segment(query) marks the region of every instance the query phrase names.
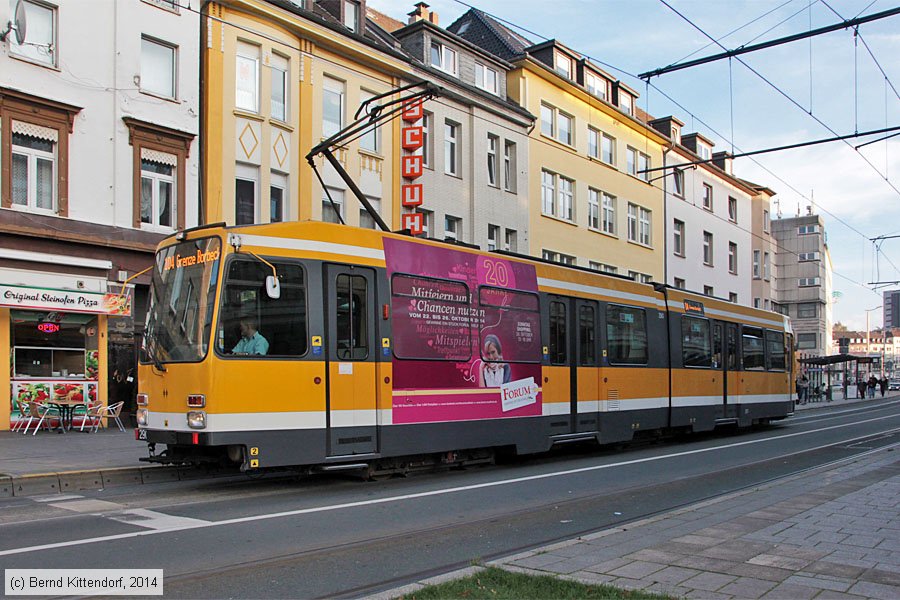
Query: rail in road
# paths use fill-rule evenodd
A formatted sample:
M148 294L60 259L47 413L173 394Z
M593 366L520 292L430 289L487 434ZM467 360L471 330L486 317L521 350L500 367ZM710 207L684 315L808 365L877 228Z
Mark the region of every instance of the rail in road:
M870 451L895 445L900 427L900 404L892 402L795 416L781 425L737 435L714 435L690 438L688 442L637 447L618 454L608 450L576 451L492 467L368 483L336 476L299 481L282 478L172 483L158 486L0 501L0 556L7 568L41 565L56 568L82 568L99 562L110 568L164 568L167 595L206 597L277 597L360 596L408 581L545 544L628 523L706 499L842 461L857 459Z

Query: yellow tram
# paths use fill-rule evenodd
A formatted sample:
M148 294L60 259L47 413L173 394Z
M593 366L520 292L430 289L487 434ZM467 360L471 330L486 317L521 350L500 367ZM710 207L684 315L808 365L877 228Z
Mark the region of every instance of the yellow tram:
M792 413L792 332L787 317L688 292L502 252L490 252L397 234L316 222L295 222L236 227L213 225L181 232L166 239L157 251L141 367L136 436L150 445L149 461L172 464L215 462L247 470L280 467L407 469L411 464L483 460L499 449L525 454L546 451L556 444L589 439L604 445L667 432L708 431L725 424L746 427L785 418Z

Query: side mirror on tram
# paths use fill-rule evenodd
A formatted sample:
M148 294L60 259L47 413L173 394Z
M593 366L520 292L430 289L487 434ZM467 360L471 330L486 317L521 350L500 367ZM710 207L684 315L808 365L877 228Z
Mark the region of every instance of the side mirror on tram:
M280 283L278 279L274 275L270 275L266 277L265 284L266 292L267 296L271 299L280 299Z

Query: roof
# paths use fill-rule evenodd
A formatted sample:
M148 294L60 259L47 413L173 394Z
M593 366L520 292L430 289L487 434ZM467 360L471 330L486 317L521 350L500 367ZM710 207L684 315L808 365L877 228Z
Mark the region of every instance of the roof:
M526 54L526 49L534 45L532 41L520 35L478 9L471 8L445 29L508 61L521 57Z
M798 363L812 365L828 365L854 361L861 363L871 363L875 361L874 357L866 357L847 354L835 354L837 355L823 356L819 356L799 359Z
M393 32L405 26L403 22L395 19L387 15L368 6L366 6L366 16L372 21L388 32Z

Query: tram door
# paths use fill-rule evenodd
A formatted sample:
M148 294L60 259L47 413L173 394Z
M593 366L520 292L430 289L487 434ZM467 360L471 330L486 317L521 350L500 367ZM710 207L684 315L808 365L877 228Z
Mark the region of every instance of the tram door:
M560 296L550 295L549 300L548 318L549 334L547 347L549 367L545 366L542 396L546 413L560 417L553 419L553 434L574 433L577 414L577 369L575 365L573 330L573 299Z
M375 274L373 269L340 265L326 264L325 269L325 293L328 325L325 342L327 365L327 440L329 457L377 452L376 407L376 364L379 349L376 345Z
M740 391L739 384L740 378L738 348L738 325L731 323L725 323L725 358L724 362L725 372L724 418L737 418L740 400Z

